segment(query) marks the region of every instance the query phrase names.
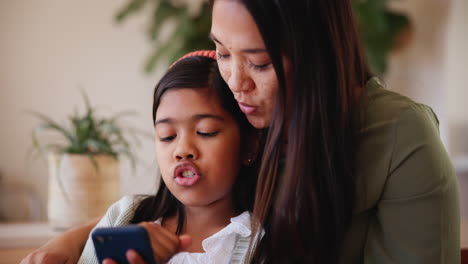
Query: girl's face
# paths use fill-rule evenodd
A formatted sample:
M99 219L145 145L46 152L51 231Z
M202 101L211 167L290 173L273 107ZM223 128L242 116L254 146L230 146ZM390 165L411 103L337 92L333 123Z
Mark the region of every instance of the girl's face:
M216 95L210 95L211 89L196 89L182 88L167 91L162 97L156 113L155 135L156 139L156 156L164 182L175 197L186 206L200 207L223 203L233 207L232 189L239 171L241 163L241 155L240 151L241 137L239 127L234 119L227 111L222 108Z
M230 1L218 0L214 2L212 20L211 37L215 44L218 55L218 63L221 74L233 93L241 109L246 115L250 123L257 128L263 128L269 126L272 116L273 108L278 88L278 79L270 58L261 35L252 17L248 11L240 1ZM283 63L287 77L290 68L287 60L283 58Z

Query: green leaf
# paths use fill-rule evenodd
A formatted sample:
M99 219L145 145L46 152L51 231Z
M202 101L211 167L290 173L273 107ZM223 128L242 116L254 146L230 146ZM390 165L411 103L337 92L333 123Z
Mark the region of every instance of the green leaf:
M392 48L396 35L405 27L409 24L409 20L406 15L397 13L388 9L387 5L387 0L372 0L362 1L354 0L353 5L356 15L358 24L360 28L360 32L369 65L372 71L377 74L382 74L386 72L388 56Z
M137 141L135 135L127 135L128 133L122 129L118 123L119 119L125 116L135 115L137 113L132 110L121 111L108 118L97 117L88 97L85 92L81 90L82 96L86 106L86 113L81 115L76 111L69 119L71 129L69 131L44 115L36 112L32 112L35 116L39 118L41 122L32 132L31 137L33 147L40 151L44 148L52 148L64 152L76 154L105 154L117 157L118 153L117 148L126 150L126 153L132 149L132 144L136 144ZM41 145L38 134L45 130L49 130L61 133L67 140L66 145L55 145L51 144ZM131 142L126 138L134 140Z
M117 13L116 17L116 21L119 22L123 21L127 16L140 10L143 8L147 1L148 0L131 0L133 1L129 1L129 3Z
M43 123L39 125L34 129L37 130L43 130L47 129L48 130L52 130L56 131L60 133L66 138L71 141L73 141L73 137L71 133L65 128L61 126L57 123L51 119L44 115L40 113L32 111L29 111L29 113L41 120ZM34 136L33 138L37 143L37 137Z
M155 68L157 63L161 61L164 57L167 59L169 54L173 54L176 50L180 49L180 45L176 42L174 42L178 44L165 43L161 43L158 49L154 50L154 52L148 59L145 65L145 72L149 73L153 71ZM171 65L173 61L170 61Z
M170 2L164 1L162 2L161 2L159 6L154 9L153 13L152 22L150 27L148 31L148 35L149 35L151 40L156 40L159 32L164 23L169 20L169 19L174 17L174 14L178 12L178 8L173 6Z

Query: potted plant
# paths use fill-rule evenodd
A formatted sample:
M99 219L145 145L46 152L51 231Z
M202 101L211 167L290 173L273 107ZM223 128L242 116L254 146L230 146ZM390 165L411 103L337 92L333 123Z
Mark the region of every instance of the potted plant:
M132 145L128 139L129 135L134 136L135 130L123 128L119 123L120 118L133 112L122 112L109 118L97 117L95 109L90 104L88 97L83 93L86 109L85 113L81 116L77 111L68 118L68 125L62 125L48 117L38 112L32 112L41 122L33 129L32 138L34 150L39 153L46 155L48 159L49 175L48 218L51 226L56 229L66 229L86 222L96 217L103 215L108 207L119 198L120 193L119 180L119 160L121 156L127 157L131 162L133 169L135 165L135 158ZM38 135L43 133L49 131L59 135L61 140L57 143L51 142L43 144ZM136 137L132 137L132 142L138 142Z

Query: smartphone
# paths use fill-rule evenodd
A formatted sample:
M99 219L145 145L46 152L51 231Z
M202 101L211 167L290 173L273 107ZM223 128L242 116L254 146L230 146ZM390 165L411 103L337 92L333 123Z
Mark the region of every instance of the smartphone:
M148 233L145 228L137 225L128 225L128 226L97 228L91 234L96 254L100 264L105 258L110 258L116 261L120 264L127 264L129 263L125 257L127 250L132 249L138 252L141 257L149 264L156 264L153 253Z

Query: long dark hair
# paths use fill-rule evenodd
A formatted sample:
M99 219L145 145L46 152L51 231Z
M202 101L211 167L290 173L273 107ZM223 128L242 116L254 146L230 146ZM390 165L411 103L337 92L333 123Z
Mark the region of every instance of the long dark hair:
M218 97L222 107L235 119L240 128L242 145L241 152L245 151L247 137L254 136L255 131L239 108L232 94L220 74L215 60L204 56L192 56L179 61L170 68L157 84L154 92L153 105L153 125L155 121L156 113L162 97L167 91L175 89L211 89L214 94ZM178 235L182 231L185 218L184 207L171 193L162 180L156 195L146 197L139 204L130 223L138 223L142 221L150 221L178 214L178 224L176 232ZM252 212L253 208L255 188L257 177L258 168L254 164L247 167L242 166L233 188L234 199L237 212L247 211Z
M359 41L358 34L352 10L351 0L303 0L299 1L283 0L240 0L251 14L262 36L276 72L279 84L272 120L269 126L256 192L254 218L257 224L253 230L258 232L260 226L265 229L265 235L258 240L252 258L252 263L337 263L341 247L352 217L356 192L356 181L355 154L358 142L356 134L358 121L363 104L361 100L364 86L370 76ZM282 58L283 54L289 59L292 66L292 73L287 85Z

